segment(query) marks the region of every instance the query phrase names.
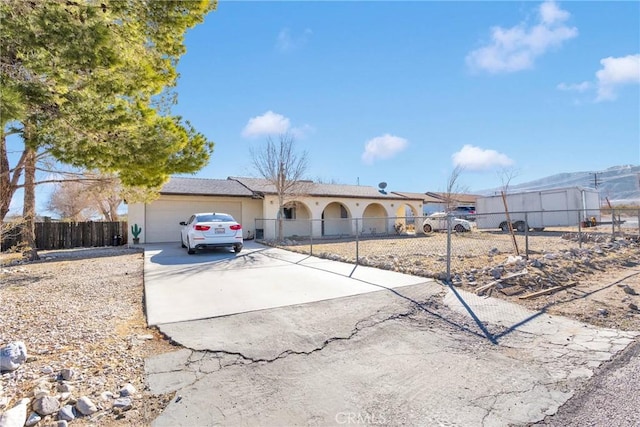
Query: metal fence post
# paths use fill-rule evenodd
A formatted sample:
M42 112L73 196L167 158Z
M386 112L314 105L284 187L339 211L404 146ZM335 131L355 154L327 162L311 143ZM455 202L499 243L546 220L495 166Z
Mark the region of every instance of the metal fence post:
M451 235L452 229L451 225L452 221L452 216L449 212L447 215L447 244L446 275L446 279L449 284L452 284L451 277L451 260L452 256L451 239Z
M309 221L309 231L310 249L310 255L313 256L313 221L311 218Z
M356 247L356 259L355 263L357 267L359 264L359 231L358 233L359 227L358 222L358 218L355 218L356 231L355 235Z
M525 259L529 259L529 229L528 216L528 212L524 212L525 230Z
M579 248L582 248L582 220L581 211L578 211L578 240Z
M612 226L612 230L611 241L614 241L615 239L615 208L612 208L611 212L611 216L612 222L611 220Z

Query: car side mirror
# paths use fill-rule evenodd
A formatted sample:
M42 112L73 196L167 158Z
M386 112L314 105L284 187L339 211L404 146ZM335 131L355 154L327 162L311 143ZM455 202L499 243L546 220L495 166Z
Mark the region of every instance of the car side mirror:
M187 225L186 222L183 221L179 223L179 225L186 226Z

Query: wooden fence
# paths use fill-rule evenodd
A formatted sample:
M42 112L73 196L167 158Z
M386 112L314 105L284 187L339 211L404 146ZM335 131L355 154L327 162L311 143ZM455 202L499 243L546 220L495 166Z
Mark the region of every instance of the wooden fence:
M128 239L128 231L127 222L55 222L48 221L35 223L36 246L38 250L62 249L85 247L116 246L126 244ZM19 244L22 240L19 229L14 229L2 234L2 250L6 250Z

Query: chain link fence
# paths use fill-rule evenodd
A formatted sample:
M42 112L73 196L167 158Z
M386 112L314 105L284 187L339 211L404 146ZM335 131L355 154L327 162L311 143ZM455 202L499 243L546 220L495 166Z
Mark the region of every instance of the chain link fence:
M513 216L526 219L514 222L508 228L507 213L479 214L464 220L450 216L446 217L425 231L425 217L345 218L318 220L256 219L256 238L265 243L298 252L360 265L372 266L451 282L455 277L485 265L491 265L495 257L502 255L526 258L544 253L549 248L561 249L580 248L586 244L595 244L620 238L638 239L640 235L638 227L640 220L640 209L612 209L601 212L597 217L587 215L582 211L544 211L512 212Z
M435 225L425 217L349 218L325 220L273 220L261 219L256 221L257 239L267 244L296 252L354 264L354 266L369 266L438 280L449 286L475 321L480 334L492 340L506 333L502 330L488 331L482 319L477 318L455 288L464 283L472 293L485 286L491 292L491 285L511 276L526 273L527 268L537 267L554 258L566 258L570 266L566 274L571 274L572 269L579 269L582 262L588 263L595 252L619 242L640 242L640 208L634 209L613 209L599 212L597 216L578 211L539 212L523 212L526 224L511 223L511 228L498 226L506 219L506 213L482 214L463 221L452 216L445 216L443 224ZM541 281L542 275L528 275L537 281L527 292L543 289L551 284ZM555 216L555 223L539 222L541 218L549 222ZM496 225L486 229L487 221Z

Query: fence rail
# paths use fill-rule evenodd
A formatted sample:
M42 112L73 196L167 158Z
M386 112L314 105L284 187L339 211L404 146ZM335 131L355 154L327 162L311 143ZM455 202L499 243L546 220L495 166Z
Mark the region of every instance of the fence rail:
M36 247L38 250L65 249L81 247L119 246L126 243L128 239L127 222L47 222L35 222ZM20 224L13 227L9 224L5 224L2 236L1 248L3 251L19 245L23 241Z

